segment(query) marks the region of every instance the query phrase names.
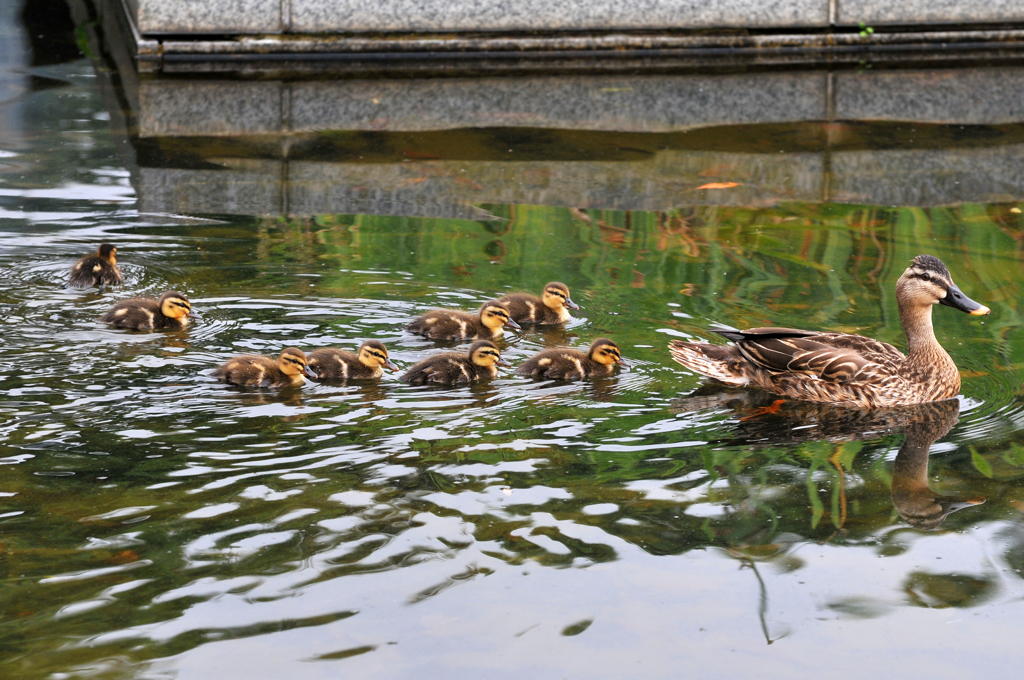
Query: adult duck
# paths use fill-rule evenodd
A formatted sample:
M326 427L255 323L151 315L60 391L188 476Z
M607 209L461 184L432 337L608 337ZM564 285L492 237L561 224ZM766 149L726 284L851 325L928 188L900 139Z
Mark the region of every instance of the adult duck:
M674 360L692 370L731 385L752 385L783 396L805 401L828 402L863 408L879 408L933 402L957 396L961 385L959 371L951 358L935 338L932 323L932 305L942 304L976 316L989 314L988 308L970 299L955 285L947 268L937 257L919 254L896 282L896 294L901 323L908 340L908 354L904 355L892 345L859 335L769 327L744 330L716 326L709 329L732 341L731 345L675 341L669 345Z

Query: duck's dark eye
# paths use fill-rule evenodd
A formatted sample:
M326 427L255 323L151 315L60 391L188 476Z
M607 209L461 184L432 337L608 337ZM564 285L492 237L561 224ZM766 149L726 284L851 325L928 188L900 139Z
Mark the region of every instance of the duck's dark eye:
M921 275L921 279L925 281L930 281L931 277L929 273L924 271Z

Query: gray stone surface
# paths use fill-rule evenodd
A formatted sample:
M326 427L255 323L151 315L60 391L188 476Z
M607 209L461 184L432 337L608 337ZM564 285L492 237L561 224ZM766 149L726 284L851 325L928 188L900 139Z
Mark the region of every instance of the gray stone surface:
M821 118L825 115L826 77L822 74L778 73L736 76L560 77L346 81L297 83L292 85L290 122L294 131L333 129L416 130L509 126L650 132L679 130L709 125L791 121Z
M296 83L157 79L143 80L140 87L138 116L141 136L180 135L237 135L280 131L303 132L329 130L379 130L402 131L451 129L466 127L532 127L649 132L681 130L710 125L786 122L826 117L826 75L806 72L711 77L707 76L621 77L560 76L523 78L313 81Z
M1024 121L1024 68L972 68L907 72L887 71L854 73L840 72L834 75L835 118L853 120L877 120L972 124L998 124Z
M281 32L284 27L282 23L282 6L287 7L287 0L283 4L281 0L129 0L129 9L134 12L135 25L142 34L176 33L242 33Z
M897 3L891 0L837 0L836 25L856 25L861 22L869 25L943 23L980 23L984 22L1009 23L1024 21L1024 3L1019 0L906 0Z
M333 130L418 131L479 127L526 127L647 132L679 131L705 126L780 123L807 120L874 120L973 124L1024 123L1024 67L1003 67L990 69L822 73L807 71L720 76L540 76L513 78L458 78L300 81L291 83L148 78L138 84L138 119L141 136L235 135Z
M141 136L241 135L282 132L284 128L282 93L286 86L279 82L234 82L159 80L141 80L138 93L139 109L136 116Z
M370 3L365 0L291 0L292 31L301 32L376 31L607 30L628 29L700 28L720 26L774 27L823 26L828 24L828 0L719 0L712 2L692 0L538 0L379 0Z
M826 28L830 25L830 0L579 0L515 0L343 0L124 0L142 35L203 33L210 34L487 31L693 29L724 27L771 29L810 27ZM1017 0L906 0L897 4L884 0L835 0L834 25L879 24L1008 23L1024 21L1024 2Z

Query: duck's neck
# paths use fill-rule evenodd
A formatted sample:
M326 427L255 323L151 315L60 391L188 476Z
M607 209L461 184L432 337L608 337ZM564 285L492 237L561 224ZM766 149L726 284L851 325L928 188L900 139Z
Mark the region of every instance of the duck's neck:
M956 368L951 358L935 337L932 322L932 305L901 304L899 308L901 323L906 334L908 342L908 357L905 365L907 369L924 371L928 369L943 368L943 364L955 372Z

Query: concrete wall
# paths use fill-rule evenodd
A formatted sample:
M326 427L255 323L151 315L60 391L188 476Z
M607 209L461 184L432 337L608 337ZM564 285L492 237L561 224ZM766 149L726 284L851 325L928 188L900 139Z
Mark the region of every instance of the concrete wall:
M641 132L671 132L710 126L795 122L807 120L850 120L977 124L1024 123L1024 67L995 68L917 70L913 71L770 72L734 75L550 76L470 78L262 81L154 78L139 81L137 119L140 136L241 135L314 132L325 130L413 131L482 127L528 127Z
M1024 21L1024 3L1019 0L904 0L898 4L887 0L564 0L558 3L547 0L364 0L124 0L142 35L178 34L339 33L359 32L574 31L702 29L720 27L771 29L809 27L826 28L832 25L856 26L860 22L875 26L898 24L1009 23Z

